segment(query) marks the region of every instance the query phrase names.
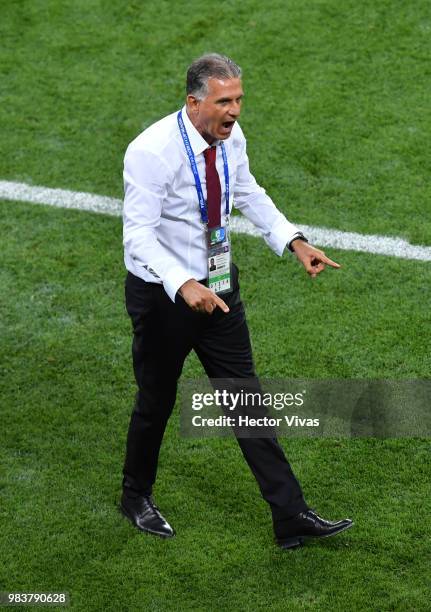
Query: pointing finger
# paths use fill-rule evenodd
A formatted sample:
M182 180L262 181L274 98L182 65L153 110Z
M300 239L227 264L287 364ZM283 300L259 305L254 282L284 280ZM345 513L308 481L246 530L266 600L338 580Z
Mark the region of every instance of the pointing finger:
M229 308L227 305L219 296L215 295L213 300L215 304L214 308L217 307L219 307L224 313L228 313L229 312Z
M340 268L342 266L341 265L332 260L328 257L322 253L321 255L315 257L324 263L332 267L336 268Z

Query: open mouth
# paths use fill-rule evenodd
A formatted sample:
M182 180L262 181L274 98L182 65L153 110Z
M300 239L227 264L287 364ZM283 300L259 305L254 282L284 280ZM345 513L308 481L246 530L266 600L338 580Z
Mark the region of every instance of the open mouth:
M236 121L227 121L229 122L225 122L221 125L226 129L228 129L232 128L235 122Z

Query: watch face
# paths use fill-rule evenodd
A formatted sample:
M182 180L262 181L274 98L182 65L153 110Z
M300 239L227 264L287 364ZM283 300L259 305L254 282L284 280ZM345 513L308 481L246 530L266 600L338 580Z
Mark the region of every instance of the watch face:
M297 240L301 240L305 242L309 242L308 241L302 233L297 235L290 241L289 246L288 248L292 251L293 251L292 246L293 242Z

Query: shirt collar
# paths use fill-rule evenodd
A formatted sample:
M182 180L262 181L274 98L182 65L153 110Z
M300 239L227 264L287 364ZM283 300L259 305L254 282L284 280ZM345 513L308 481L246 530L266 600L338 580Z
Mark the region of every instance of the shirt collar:
M205 140L192 123L188 115L186 109L186 105L182 109L182 115L185 126L192 148L194 154L198 155L202 153L211 146L217 146L221 141L217 140L211 145Z

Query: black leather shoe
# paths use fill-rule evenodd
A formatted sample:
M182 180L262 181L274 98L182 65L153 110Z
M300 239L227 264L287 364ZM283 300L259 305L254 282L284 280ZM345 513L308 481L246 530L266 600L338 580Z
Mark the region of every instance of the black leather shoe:
M131 521L139 530L165 538L172 537L175 535L175 531L164 518L155 504L151 496L145 496L129 497L123 493L120 505L120 509L123 515Z
M276 541L279 546L284 549L300 546L304 540L311 538L321 538L335 535L351 527L354 523L349 519L344 519L336 522L328 521L320 517L312 510L306 510L289 519L274 525L274 529L276 537Z

